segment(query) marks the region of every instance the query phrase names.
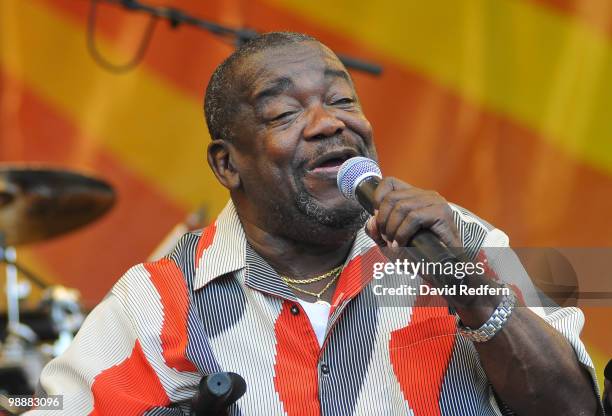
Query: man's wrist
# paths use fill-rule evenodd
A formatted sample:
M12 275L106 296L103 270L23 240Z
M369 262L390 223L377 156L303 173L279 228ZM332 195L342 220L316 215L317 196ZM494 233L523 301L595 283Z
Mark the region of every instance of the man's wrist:
M461 320L465 325L473 328L477 328L487 321L504 298L504 294L508 289L503 285L494 281L478 276L472 276L458 283L459 287L457 291L457 295L447 297L447 303L454 309Z
M493 311L487 320L479 326L475 326L467 325L462 319L459 324L460 333L466 338L474 342L484 342L488 341L496 335L507 323L516 305L517 298L512 291L504 285L504 286L509 292L503 296L501 301Z

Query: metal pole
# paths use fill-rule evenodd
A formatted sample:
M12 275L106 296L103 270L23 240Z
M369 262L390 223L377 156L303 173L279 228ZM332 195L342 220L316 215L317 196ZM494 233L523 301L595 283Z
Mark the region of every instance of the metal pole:
M16 261L17 255L14 247L5 247L4 250L3 257L6 261L5 269L6 273L6 286L7 308L7 329L17 328L19 323L19 297L18 274L17 269L13 263Z
M194 26L202 29L221 37L229 37L234 38L237 47L258 35L257 31L245 28L235 28L222 25L215 22L204 20L190 15L177 8L158 6L152 6L144 3L138 0L104 0L105 2L116 4L122 6L127 10L135 12L143 12L158 18L164 19L170 22L171 27L175 28L183 24ZM375 63L344 55L338 55L339 59L348 69L352 69L368 73L378 77L383 71L383 67ZM95 2L100 0L91 0Z

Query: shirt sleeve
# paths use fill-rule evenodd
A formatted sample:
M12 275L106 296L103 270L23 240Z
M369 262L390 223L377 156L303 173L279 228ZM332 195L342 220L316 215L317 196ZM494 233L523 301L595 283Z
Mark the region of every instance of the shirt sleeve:
M549 299L544 307L542 303L542 293L535 286L516 253L511 249L508 236L502 231L494 227L463 208L451 204L464 244L474 251L481 250L488 263L489 267L500 281L510 285L522 302L532 311L560 333L574 350L577 361L591 374L593 388L598 398L600 396L595 369L593 362L580 338L580 334L584 325L585 319L583 311L576 307L561 307L551 304Z
M40 396L62 395L63 405L61 410L31 410L27 415L84 415L93 414L116 415L140 415L144 414L167 415L179 415L184 414L179 407L172 405L158 373L157 364L148 350L147 344L152 344L151 339L143 338L143 329L153 325L142 319L137 320L131 309L145 309L138 297L143 295L125 290L136 279L148 277L142 273L140 277L136 275L142 268L135 267L123 277L105 299L93 309L86 319L72 343L64 353L47 364L42 371L39 384ZM149 296L154 301L156 296Z
M552 300L548 300L544 307L541 302L540 291L536 288L517 256L508 245L504 247L483 247L491 268L497 275L500 281L511 285L517 294L529 309L558 331L568 342L573 347L577 359L588 371L591 375L594 387L599 397L596 373L593 362L580 338L580 334L584 325L585 319L582 310L576 307L562 307L551 305ZM502 232L498 230L493 231L497 234Z

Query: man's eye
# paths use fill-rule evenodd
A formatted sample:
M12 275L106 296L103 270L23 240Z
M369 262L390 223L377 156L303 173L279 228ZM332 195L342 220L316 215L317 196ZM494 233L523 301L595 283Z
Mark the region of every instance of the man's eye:
M351 104L355 101L351 98L343 98L333 102L332 105L340 105L347 104Z
M293 112L295 111L288 111L283 113L282 113L278 115L271 119L271 121L275 121L280 120L289 116L295 113Z

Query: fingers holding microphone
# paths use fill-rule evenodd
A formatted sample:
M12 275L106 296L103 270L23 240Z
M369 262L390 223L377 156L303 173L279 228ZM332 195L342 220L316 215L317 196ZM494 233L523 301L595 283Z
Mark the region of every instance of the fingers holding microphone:
M453 213L447 201L435 191L423 190L412 186L396 178L388 177L381 180L374 194L374 205L377 209L366 225L366 232L377 244L393 247L403 247L408 246L413 238L419 231L428 229L435 234L447 247L461 247L461 242L458 231L454 223Z
M376 161L362 157L355 157L345 161L339 170L337 180L339 189L346 198L356 200L372 215L366 224L365 231L380 246L393 248L383 253L390 259L418 262L425 260L438 264L453 264L468 259L463 249L462 241L454 222L454 214L448 202L436 192L423 190L412 186L396 178L391 177L383 178ZM428 281L436 277L438 282L445 282L454 277L447 272L438 271L434 274L426 272L418 273ZM409 246L415 250L399 250Z
M390 177L384 178L376 161L358 156L346 160L340 168L337 177L338 190L348 199L357 200L373 217L366 223L366 233L380 245L404 247L410 244L437 258L448 253L448 248L462 246L458 231L455 226L453 213L446 200L437 193L416 188L398 179Z

